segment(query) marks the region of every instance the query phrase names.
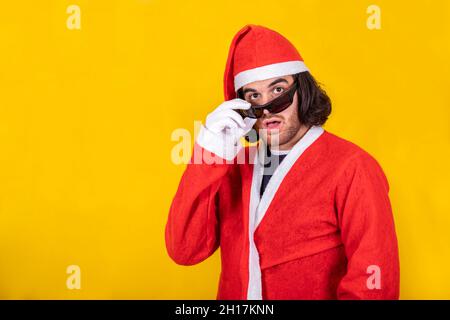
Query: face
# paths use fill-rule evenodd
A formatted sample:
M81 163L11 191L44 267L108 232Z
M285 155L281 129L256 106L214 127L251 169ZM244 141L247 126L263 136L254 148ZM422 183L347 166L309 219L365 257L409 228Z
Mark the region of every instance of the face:
M297 142L296 138L299 134L301 127L302 127L298 117L298 92L296 92L292 103L288 108L278 113L272 114L267 110L264 110L264 115L256 121L255 127L261 138L269 145L274 146L278 145L280 149L289 149ZM262 105L269 102L280 95L291 87L294 81L293 76L290 75L282 77L277 77L265 80L257 81L247 84L243 88L244 99L254 105Z

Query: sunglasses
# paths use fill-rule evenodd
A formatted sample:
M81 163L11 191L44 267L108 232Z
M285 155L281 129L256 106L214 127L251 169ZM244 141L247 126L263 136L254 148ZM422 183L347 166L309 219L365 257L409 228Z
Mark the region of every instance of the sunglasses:
M264 113L264 110L268 110L272 114L281 112L287 108L292 104L293 100L297 87L297 80L295 80L292 86L288 90L284 92L278 97L267 103L263 105L252 105L249 109L245 110L240 109L236 110L243 118L247 117L256 119L262 117Z

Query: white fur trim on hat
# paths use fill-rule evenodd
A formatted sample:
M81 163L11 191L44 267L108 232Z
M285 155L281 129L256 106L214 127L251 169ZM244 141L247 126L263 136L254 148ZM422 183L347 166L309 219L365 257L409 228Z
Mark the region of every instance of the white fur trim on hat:
M275 77L284 76L298 73L306 71L309 71L303 61L287 61L289 62L284 62L267 65L248 70L243 71L237 74L234 79L234 86L236 91L245 85L252 82L257 81L269 79Z

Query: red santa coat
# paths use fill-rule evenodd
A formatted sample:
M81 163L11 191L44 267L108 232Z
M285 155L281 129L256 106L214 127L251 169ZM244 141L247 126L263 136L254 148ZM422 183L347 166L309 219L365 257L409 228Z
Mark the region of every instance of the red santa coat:
M194 265L206 259L220 247L222 269L216 299L399 299L399 267L398 250L392 211L388 195L389 185L382 169L374 158L358 146L326 131L321 126L313 126L292 149L276 169L260 199L259 193L263 169L256 146L243 148L237 158L245 156L247 160L244 164L231 163L189 163L183 175L170 209L165 231L166 246L169 256L177 263L183 265ZM195 143L194 153L207 151ZM374 275L379 285L373 286Z

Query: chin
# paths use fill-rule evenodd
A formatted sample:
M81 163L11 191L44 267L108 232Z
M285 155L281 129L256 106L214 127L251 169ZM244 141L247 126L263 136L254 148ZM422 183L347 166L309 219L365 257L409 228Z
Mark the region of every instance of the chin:
M284 136L281 131L280 133L272 134L268 134L268 135L263 137L264 140L266 141L267 145L272 146L272 140L274 140L276 141L278 145L282 145L285 142L283 138L284 138Z

